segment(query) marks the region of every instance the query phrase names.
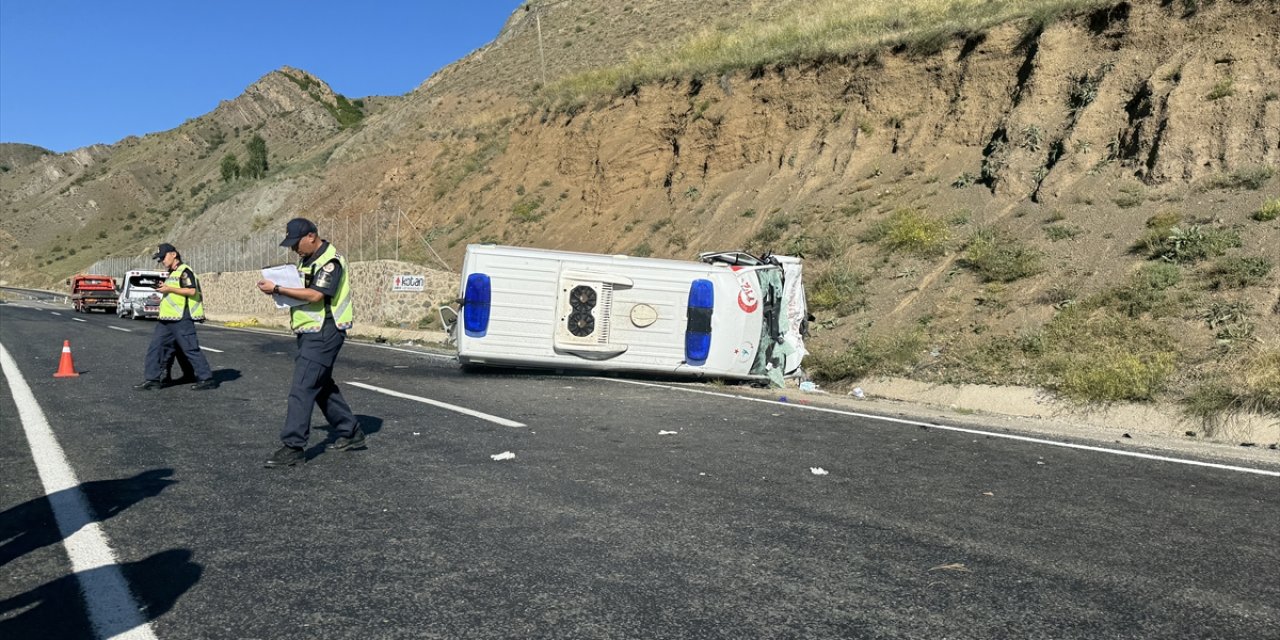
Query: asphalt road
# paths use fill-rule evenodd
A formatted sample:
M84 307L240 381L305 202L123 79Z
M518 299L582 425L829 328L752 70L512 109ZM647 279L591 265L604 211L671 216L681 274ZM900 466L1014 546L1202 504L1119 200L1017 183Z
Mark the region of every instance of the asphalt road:
M291 336L204 326L199 335L222 388L202 393L178 386L152 392L134 391L152 324L30 302L0 305L0 341L30 387L73 471L146 623L157 638L1242 638L1280 638L1280 477L1113 455L696 393L608 378L464 373L448 358L348 342L336 376L370 437L366 452L324 452L327 429L319 414L305 466L267 471L260 463L277 447L294 350ZM0 397L0 523L0 639L90 638L130 629L95 628L80 590L99 570L74 572L50 506L66 496L46 496L5 369ZM435 404L392 396L354 383L420 397L526 425L513 428ZM63 340L70 340L79 378L54 379Z

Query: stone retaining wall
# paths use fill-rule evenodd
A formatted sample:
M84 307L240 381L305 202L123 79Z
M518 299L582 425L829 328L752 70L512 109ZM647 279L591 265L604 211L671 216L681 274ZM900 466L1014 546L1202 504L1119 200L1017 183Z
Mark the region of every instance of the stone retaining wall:
M454 304L461 278L457 274L427 268L416 264L386 260L348 263L356 308L356 332L362 334L378 334L380 329L423 329L439 333L440 327L436 309L440 304ZM259 292L255 283L262 277L259 271L199 273L207 315L211 320L248 322L271 326L287 326L287 310L276 308L270 297ZM395 275L421 275L425 278L424 292L392 292Z

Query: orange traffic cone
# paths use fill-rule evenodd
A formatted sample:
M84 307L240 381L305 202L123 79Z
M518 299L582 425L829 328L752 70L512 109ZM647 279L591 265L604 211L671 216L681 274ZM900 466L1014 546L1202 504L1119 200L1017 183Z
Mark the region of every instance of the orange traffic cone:
M64 340L60 362L58 370L54 375L55 378L76 377L80 376L75 369L72 358L69 340Z

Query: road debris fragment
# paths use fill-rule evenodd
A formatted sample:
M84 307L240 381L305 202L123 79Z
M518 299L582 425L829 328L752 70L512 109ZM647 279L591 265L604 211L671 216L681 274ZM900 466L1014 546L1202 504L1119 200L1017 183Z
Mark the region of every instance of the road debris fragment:
M509 451L506 451L501 453L491 455L491 458L496 461L508 460L513 459L516 457L514 453Z

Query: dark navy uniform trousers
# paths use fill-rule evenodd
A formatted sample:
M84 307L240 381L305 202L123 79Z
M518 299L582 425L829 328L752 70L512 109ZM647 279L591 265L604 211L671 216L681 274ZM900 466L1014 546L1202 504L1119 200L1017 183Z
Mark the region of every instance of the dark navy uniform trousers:
M332 318L326 318L320 332L297 334L298 353L295 359L295 367L289 396L285 425L281 433L281 440L284 445L296 448L304 448L309 438L313 405L318 407L338 436L350 436L357 426L357 420L333 379L332 374L337 355L345 341L345 331L337 329Z
M159 381L165 378L175 349L180 349L193 366L197 380L202 381L213 378L211 369L199 346L196 334L195 323L188 316L182 319L174 321L158 321L149 346L145 362L145 379L155 381Z

